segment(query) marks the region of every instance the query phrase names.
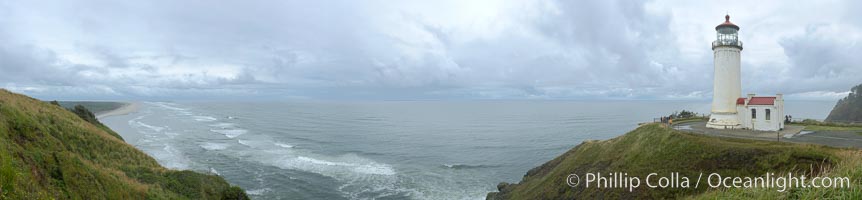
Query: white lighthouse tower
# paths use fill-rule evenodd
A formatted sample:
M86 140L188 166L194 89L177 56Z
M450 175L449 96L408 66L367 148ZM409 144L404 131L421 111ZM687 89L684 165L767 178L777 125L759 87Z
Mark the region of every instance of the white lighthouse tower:
M710 119L706 126L710 128L721 129L733 129L742 128L738 117L737 102L741 95L740 64L741 66L740 54L743 48L742 42L738 38L739 27L729 21L729 15L725 16L726 21L715 28L717 33L717 38L712 44L712 48L714 52L714 82L713 99Z

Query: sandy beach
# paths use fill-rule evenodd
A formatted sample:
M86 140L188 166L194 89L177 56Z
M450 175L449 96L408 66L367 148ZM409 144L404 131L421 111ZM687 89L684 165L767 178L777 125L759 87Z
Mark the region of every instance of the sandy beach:
M100 119L106 117L120 115L124 115L136 112L139 108L140 104L139 102L125 102L124 105L116 109L110 111L98 113L97 112L96 117Z

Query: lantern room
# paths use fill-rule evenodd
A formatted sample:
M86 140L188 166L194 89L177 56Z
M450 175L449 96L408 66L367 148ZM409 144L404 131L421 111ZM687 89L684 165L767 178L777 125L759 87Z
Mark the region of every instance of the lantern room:
M715 28L716 29L717 39L713 42L712 47L714 49L719 46L727 46L736 47L742 50L742 42L738 38L738 32L740 28L734 24L729 21L730 15L725 16L726 21Z

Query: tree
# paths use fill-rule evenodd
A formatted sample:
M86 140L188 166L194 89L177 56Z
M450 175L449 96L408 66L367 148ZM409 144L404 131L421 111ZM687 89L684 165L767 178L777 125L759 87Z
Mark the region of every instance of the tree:
M839 100L825 121L828 122L843 122L858 123L862 122L862 84L861 84L854 87L850 90L850 94L846 97Z
M102 125L97 119L94 114L85 107L81 105L76 105L73 109L69 110L71 111L86 121L98 126L98 125Z

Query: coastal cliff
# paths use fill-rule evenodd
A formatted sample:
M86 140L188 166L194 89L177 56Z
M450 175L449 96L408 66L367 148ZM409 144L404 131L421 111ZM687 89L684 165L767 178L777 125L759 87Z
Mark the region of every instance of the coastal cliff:
M624 173L631 177L637 176L642 179L650 173L656 173L660 176L670 177L672 173L691 178L696 178L701 174L717 173L726 176L746 176L751 177L762 176L766 173L786 174L788 172L803 174L807 176L848 176L852 178L852 188L858 188L862 185L858 179L862 173L862 153L857 149L840 149L813 145L713 137L688 133L675 130L660 124L647 124L619 137L602 141L586 141L547 163L528 171L519 183L499 183L497 192L488 193L487 199L579 199L590 198L613 199L655 199L678 198L713 199L764 198L768 199L783 198L796 198L809 199L826 197L844 199L857 199L862 197L862 191L855 189L793 188L781 193L772 188L724 188L716 189L708 187L704 180L697 188L649 188L644 184L630 191L626 188L607 188L585 187L585 173L601 173L607 176L611 173ZM579 185L572 187L567 184L567 177L572 173L580 176ZM692 179L690 185L695 185Z
M100 123L89 122L83 118L92 114L81 117L60 106L0 89L0 199L249 199L241 188L229 184L223 178L213 175L206 175L191 171L180 171L167 169L161 166L151 157L126 143L115 133Z
M862 123L862 83L852 88L848 96L838 101L833 109L828 116L825 121L828 122L851 123Z

